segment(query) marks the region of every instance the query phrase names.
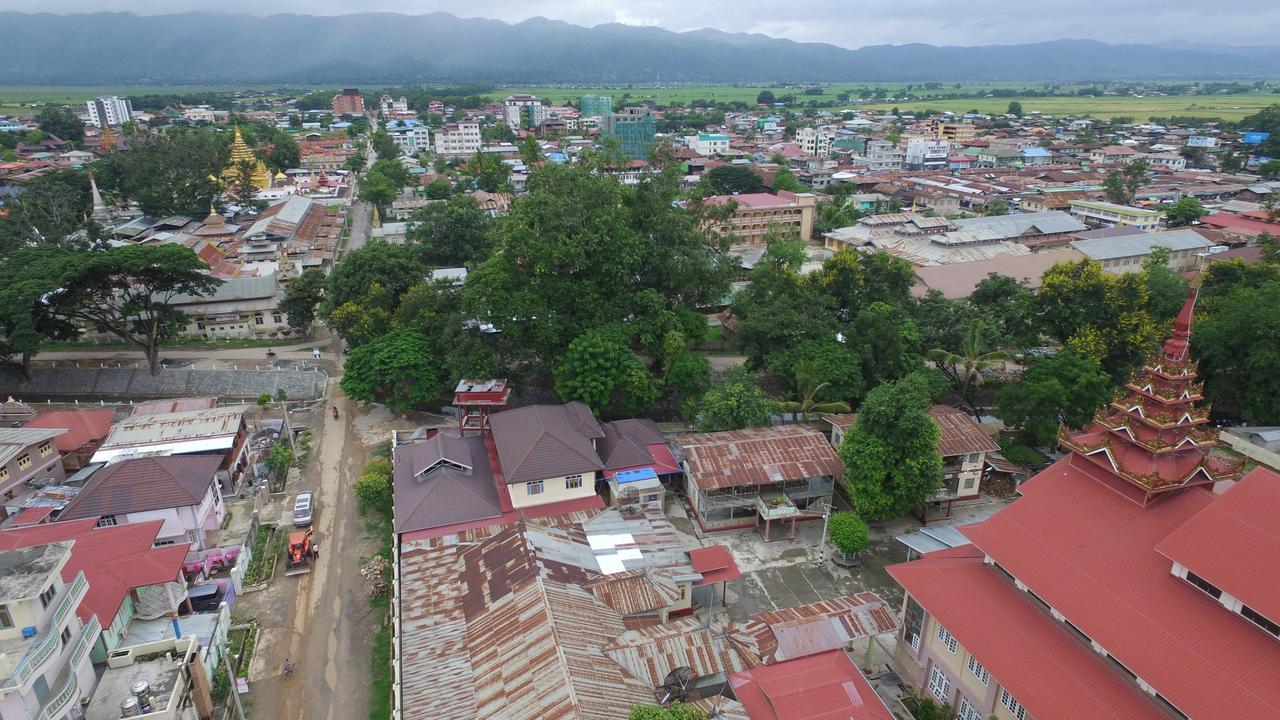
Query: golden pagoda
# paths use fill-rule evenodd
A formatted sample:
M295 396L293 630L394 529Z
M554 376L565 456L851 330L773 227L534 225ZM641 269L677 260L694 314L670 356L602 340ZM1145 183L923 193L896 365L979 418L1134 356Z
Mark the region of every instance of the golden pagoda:
M112 152L116 149L118 144L115 136L111 131L109 126L103 123L104 127L100 136L99 147L100 154L106 154Z
M241 164L245 162L252 164L254 168L251 178L252 184L259 189L266 189L271 187L271 175L263 162L254 155L252 151L243 140L240 130L237 125L234 132L234 138L231 148L230 159L222 174L223 181L229 184L238 184Z

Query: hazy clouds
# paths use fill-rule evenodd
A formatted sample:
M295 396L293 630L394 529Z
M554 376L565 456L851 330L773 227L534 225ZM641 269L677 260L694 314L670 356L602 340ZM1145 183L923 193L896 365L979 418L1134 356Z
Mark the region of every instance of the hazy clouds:
M697 0L495 0L480 2L457 0L152 0L45 0L34 4L20 0L0 0L0 10L74 12L126 11L149 15L200 9L263 15L280 12L335 15L372 10L418 14L444 10L465 17L488 17L515 23L536 15L587 26L611 22L660 26L676 31L710 27L730 32L755 32L802 41L824 41L852 48L872 44L920 42L943 45L1004 44L1066 38L1086 38L1115 43L1153 43L1182 40L1198 43L1261 44L1280 43L1280 4L1272 0L1231 0L1224 4L1174 0L1161 4L1131 0L1078 0L1066 4L1043 0L972 0L960 4L951 0Z

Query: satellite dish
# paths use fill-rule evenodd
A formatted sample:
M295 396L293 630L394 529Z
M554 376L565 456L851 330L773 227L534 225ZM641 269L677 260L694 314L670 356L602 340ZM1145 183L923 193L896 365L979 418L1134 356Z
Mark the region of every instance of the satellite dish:
M685 698L692 686L696 676L693 670L687 666L681 666L675 668L665 676L662 687L665 692L662 701L663 706L674 700Z

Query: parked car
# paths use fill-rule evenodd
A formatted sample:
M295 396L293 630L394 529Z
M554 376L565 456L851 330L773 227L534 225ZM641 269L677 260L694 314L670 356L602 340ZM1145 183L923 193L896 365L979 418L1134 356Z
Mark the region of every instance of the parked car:
M300 492L296 498L293 513L293 523L295 527L306 527L312 524L314 508L313 492Z

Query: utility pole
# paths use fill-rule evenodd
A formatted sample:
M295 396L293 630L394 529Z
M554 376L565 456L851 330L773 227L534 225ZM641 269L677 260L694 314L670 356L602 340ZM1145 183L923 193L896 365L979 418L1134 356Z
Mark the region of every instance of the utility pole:
M819 559L820 564L825 558L825 547L828 531L828 525L832 510L831 504L825 500L820 501L823 519L821 539L818 548L820 554Z

